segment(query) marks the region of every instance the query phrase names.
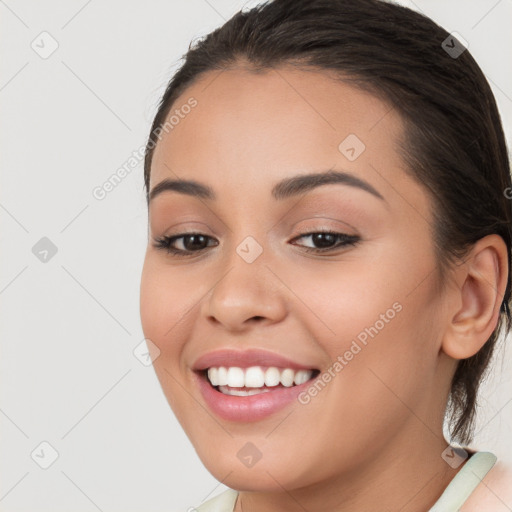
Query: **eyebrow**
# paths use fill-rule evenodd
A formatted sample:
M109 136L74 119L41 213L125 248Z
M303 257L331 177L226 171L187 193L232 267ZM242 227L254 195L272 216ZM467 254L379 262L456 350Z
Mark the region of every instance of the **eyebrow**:
M316 173L304 174L286 178L274 185L271 193L273 198L277 200L283 200L317 188L324 185L333 184L342 184L361 189L386 202L384 198L374 187L364 180L354 175L347 172L329 170L324 172ZM190 196L208 200L216 200L216 195L214 191L210 186L202 184L194 180L174 179L164 179L155 186L150 192L148 201L152 200L159 195L166 191L172 191Z

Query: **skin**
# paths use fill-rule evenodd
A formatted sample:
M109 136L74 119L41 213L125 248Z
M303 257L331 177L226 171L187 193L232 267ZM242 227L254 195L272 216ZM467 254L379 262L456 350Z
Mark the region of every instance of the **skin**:
M399 115L381 100L317 71L281 67L258 74L241 66L221 72L208 72L177 99L173 111L193 96L199 104L158 142L151 169L150 190L164 178L194 179L213 188L218 197L214 202L168 191L150 202L148 244L141 280L140 312L144 334L161 351L152 364L169 403L207 469L224 484L240 491L235 511L371 510L411 512L428 510L462 466L453 469L440 457L447 444L442 432L442 421L451 379L458 359L475 354L495 329L508 273L505 242L495 234L481 239L439 288L432 234L432 202L426 190L409 176L395 146L404 129ZM270 417L256 422L228 422L211 413L195 385L191 366L198 355L214 349L260 347L325 370L350 347L357 335L372 325L397 301L403 309L306 405L295 402ZM271 195L272 185L283 178L331 169L347 171L371 184L384 197L384 201L359 188L342 184L324 185L297 197L276 201ZM156 238L196 231L213 239L190 257L177 257L153 246ZM317 255L305 252L306 247L320 247L308 234L324 229L360 236L360 242ZM250 265L237 254L236 247L249 235L263 248L263 253ZM337 148L349 134L355 134L367 147L352 163ZM263 457L249 469L236 456L247 442L254 443ZM180 239L174 247L195 249Z

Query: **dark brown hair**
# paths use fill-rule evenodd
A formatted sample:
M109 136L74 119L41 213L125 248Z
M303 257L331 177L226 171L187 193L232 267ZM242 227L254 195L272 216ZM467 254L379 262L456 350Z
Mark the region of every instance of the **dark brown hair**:
M287 65L324 71L373 94L386 102L400 114L404 124L405 139L399 142L399 150L407 165L407 172L428 190L433 204L433 238L437 252L438 274L442 283L451 264L456 264L480 238L493 233L500 235L506 243L509 263L511 258L512 218L511 202L506 196L506 190L512 190L508 155L499 113L490 87L478 65L461 43L429 18L407 8L381 0L274 0L237 13L221 27L190 44L184 63L171 79L159 104L146 147L144 178L148 205L151 162L158 135L176 99L205 72L245 67L256 72ZM472 440L478 387L485 374L499 335L510 330L512 322L510 312L511 286L510 272L496 330L477 354L459 362L452 380L447 410L452 439L466 445Z

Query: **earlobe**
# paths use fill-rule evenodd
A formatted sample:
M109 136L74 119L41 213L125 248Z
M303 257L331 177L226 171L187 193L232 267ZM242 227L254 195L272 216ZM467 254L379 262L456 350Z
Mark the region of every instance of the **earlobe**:
M457 304L457 308L449 312L451 316L443 340L442 350L449 356L455 359L465 359L476 354L490 337L497 325L508 278L508 256L505 242L499 235L493 234L485 237L476 242L468 256L464 258L464 263L456 268L456 282L462 283L449 292L456 295L451 302Z

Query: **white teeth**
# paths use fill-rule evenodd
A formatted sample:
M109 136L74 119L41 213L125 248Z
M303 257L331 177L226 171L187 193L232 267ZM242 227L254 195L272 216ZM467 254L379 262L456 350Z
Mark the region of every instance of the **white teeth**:
M245 377L243 368L233 367L229 367L227 371L227 385L231 387L244 387L245 383Z
M219 376L218 378L219 370L221 369L213 367L208 369L208 377L211 383L212 382L219 382Z
M217 385L227 385L228 381L227 374L227 369L224 367L220 367L219 369L218 367L217 380ZM209 371L213 369L215 368L210 368Z
M245 374L245 387L257 388L261 387L265 385L265 375L260 367L254 366L256 367L250 367L246 369Z
M312 374L312 372L307 370L299 370L299 371L295 373L294 379L294 383L295 385L299 385L307 381L311 378Z
M281 373L281 379L280 379L283 386L287 387L291 387L293 384L295 374L294 370L290 369L284 369Z
M276 367L268 367L266 370L259 366L254 366L249 368L231 367L212 367L208 369L208 378L213 387L217 386L231 388L255 388L255 392L240 390L238 396L245 396L248 394L255 394L256 390L261 393L267 387L274 387L280 384L285 387L302 384L309 380L313 374L313 370L297 370L286 368L281 370Z
M222 393L234 396L248 396L252 395L259 394L271 391L269 388L255 388L246 390L234 388L230 388L229 386L219 386L219 389Z
M265 375L265 385L270 387L273 386L277 386L280 382L280 372L278 368L274 367L270 367L266 370Z

